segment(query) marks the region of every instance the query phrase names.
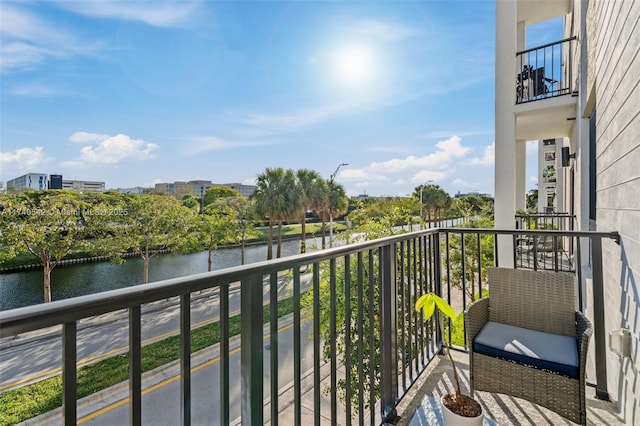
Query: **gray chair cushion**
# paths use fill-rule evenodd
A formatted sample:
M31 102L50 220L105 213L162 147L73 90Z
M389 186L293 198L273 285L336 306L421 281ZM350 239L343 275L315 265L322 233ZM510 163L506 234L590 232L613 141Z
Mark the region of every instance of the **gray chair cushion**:
M477 353L513 361L522 364L558 373L573 378L577 378L579 372L577 343L575 338L533 330L496 322L488 321L476 337L473 343L473 350Z

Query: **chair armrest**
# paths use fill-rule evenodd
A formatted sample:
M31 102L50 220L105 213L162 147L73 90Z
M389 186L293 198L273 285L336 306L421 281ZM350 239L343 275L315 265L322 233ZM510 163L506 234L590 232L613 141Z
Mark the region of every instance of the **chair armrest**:
M489 297L485 297L480 299L469 305L465 311L464 317L465 325L465 330L467 337L467 344L471 347L473 340L489 319Z
M592 325L585 315L578 311L576 311L576 334L579 363L581 372L580 376L584 378L583 370L586 368L586 358L589 342L589 340L593 333Z

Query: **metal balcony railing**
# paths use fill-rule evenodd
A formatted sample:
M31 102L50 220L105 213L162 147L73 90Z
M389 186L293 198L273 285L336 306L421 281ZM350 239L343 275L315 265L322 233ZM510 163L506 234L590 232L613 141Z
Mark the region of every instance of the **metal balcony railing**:
M520 235L515 238L515 264L521 268L570 271L575 273L578 262L579 253L577 253L573 238L554 236L542 236ZM559 231L574 230L576 217L567 213L528 213L528 214L515 214L515 223L516 229L533 230L555 230Z
M566 39L522 51L516 53L516 104L518 104L571 94L574 90L574 72L572 62L574 45L576 41L576 36Z
M63 425L75 425L77 420L77 324L82 319L123 309L128 311L129 358L129 424L138 425L142 422L141 315L143 304L178 297L180 324L180 389L175 396L182 424L202 423L202 419L192 419L192 404L219 407L219 419L207 418L206 423L226 425L238 420L244 424L276 424L283 405L293 406L293 424L302 424L303 396L312 394L314 424L328 420L334 424L380 424L395 417L395 406L442 347L443 340L438 327L431 322L425 323L414 309L415 299L428 290L443 295L459 313L487 289L487 266L497 265L497 236L512 236L515 242L521 236L572 239L578 248L582 239L588 241L593 272L593 292L597 386L601 394L606 394L606 376L602 263L602 239L618 239L617 233L540 230L515 230L436 228L353 244L321 251L174 279L8 311L0 312L0 338L62 324ZM219 381L207 392L192 392L191 313L201 303L219 303L220 344ZM293 308L292 356L279 357L279 340L278 307L283 280L289 282ZM241 352L239 377L230 381L230 302L236 300L240 292ZM265 310L270 311L269 330L270 357L263 354L265 326L263 316ZM285 384L278 381L283 372L293 374L291 398L283 401ZM206 289L213 289L208 300L191 295ZM310 340L302 332L310 323L312 330ZM313 359L311 367L303 367L303 357L306 364L309 352ZM320 376L323 368L330 371L326 379ZM583 285L578 285L581 308ZM451 325L446 329L450 339L454 330ZM312 386L302 387L312 376ZM239 384L239 394L231 386ZM321 398L328 398L326 405L321 403Z

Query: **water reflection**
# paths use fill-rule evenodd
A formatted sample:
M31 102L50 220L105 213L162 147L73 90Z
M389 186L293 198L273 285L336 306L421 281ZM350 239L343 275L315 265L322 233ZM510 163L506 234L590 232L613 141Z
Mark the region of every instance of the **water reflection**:
M136 285L142 283L142 262L140 258L132 258L121 264L103 262L82 264L59 267L53 270L51 279L52 301ZM5 310L42 303L44 302L42 269L0 275L0 310ZM151 259L149 275L150 281L156 281L199 273L207 272L207 252L201 252L188 255L159 255ZM215 250L212 269L220 269L240 265L241 253L239 248ZM267 245L256 245L245 247L245 264L266 260ZM299 254L300 240L283 241L282 256ZM309 252L321 242L317 239L307 239Z

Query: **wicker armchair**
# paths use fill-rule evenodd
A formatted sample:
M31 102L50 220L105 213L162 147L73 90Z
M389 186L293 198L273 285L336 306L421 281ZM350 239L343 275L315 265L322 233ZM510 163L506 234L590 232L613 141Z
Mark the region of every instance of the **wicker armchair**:
M565 418L579 424L586 424L585 386L585 367L588 342L592 332L591 325L584 315L576 311L574 275L561 272L521 270L500 268L489 268L489 297L476 301L465 310L465 321L470 360L470 382L472 392L480 390L519 397L548 408ZM551 334L577 346L576 363L574 377L525 362L509 360L500 357L478 353L481 347L476 345L476 338L488 321L522 328ZM560 336L574 336L575 341ZM513 340L515 347L521 343Z

